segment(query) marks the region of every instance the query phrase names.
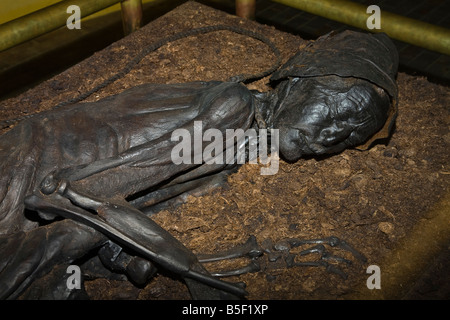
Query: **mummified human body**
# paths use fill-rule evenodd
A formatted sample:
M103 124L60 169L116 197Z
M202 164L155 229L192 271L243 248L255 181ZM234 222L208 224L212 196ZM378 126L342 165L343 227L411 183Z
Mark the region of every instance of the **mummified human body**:
M247 129L256 125L255 112L261 115L268 128L280 129L279 149L281 156L290 161L297 161L301 156L334 153L369 142L374 134L391 125L395 116L397 53L387 36L346 32L321 38L296 55L272 76L275 89L267 93L252 92L240 83L211 81L169 85L159 84L142 85L93 103L78 103L56 110L43 113L20 123L0 138L0 298L17 298L59 265L65 266L95 250L105 264L109 263L124 272L137 283L144 283L153 271L152 263L177 274L185 279L194 297L215 299L222 290L241 297L245 292L242 288L211 276L192 252L144 214L155 204L208 184L218 183L222 175L234 167L227 164L173 164L170 154L177 142L170 139L174 129L184 128L192 133L195 121L202 121L203 129L213 128L222 131L224 138L226 129ZM45 288L34 294L49 297L67 298L71 292L60 288L61 279L46 283ZM127 254L121 251L111 240L126 249Z

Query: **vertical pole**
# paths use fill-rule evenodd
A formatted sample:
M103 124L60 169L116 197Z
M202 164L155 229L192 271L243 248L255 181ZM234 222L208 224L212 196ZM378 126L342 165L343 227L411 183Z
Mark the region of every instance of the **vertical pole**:
M122 17L124 34L127 35L139 29L142 25L142 4L141 0L121 0Z
M236 6L236 14L237 16L251 20L255 20L255 4L256 0L236 0L235 4Z

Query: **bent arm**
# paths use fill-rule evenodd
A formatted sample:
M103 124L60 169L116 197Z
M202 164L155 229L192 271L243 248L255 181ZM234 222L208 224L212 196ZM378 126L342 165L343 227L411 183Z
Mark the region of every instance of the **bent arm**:
M149 104L145 109L140 103L121 118L132 128L123 134L139 136L143 143L135 145L130 142L130 148L113 156L96 160L85 165L62 171L58 175L58 179L68 180L80 190L84 190L90 194L103 197L120 196L124 198L128 196L156 186L174 177L194 169L199 164L174 164L171 157L172 151L179 142L170 140L174 129L186 129L194 138L194 121L201 121L204 131L213 128L219 130L225 138L226 129L246 129L250 127L253 121L254 105L252 94L242 85L233 83L217 82L205 83L201 89L197 88L198 84L184 84L181 88L184 93L188 88L191 95L189 101L190 105L185 107L168 108L187 98L180 94L173 101L167 87L163 87L165 91L158 94L158 99L147 99ZM150 122L138 125L133 121L142 116ZM143 138L149 131L157 132L151 139ZM122 107L124 96L120 96L117 101ZM144 86L132 91L141 90L146 91L150 89ZM164 101L164 109L158 108ZM139 135L132 133L136 130L140 131ZM114 121L108 124L115 127ZM157 103L151 107L151 101ZM174 90L179 87L169 86ZM152 112L158 109L160 112Z

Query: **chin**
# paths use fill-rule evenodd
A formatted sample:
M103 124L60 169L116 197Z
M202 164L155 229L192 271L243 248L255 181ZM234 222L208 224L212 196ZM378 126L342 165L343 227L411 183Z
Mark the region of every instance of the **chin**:
M284 148L281 144L279 152L282 158L287 161L290 162L294 162L298 161L301 157L307 156L312 153L306 151L301 148L300 149L297 145L295 148Z
M285 151L282 150L282 148L280 148L280 153L282 158L288 162L295 162L299 160L304 154L300 152L291 150Z

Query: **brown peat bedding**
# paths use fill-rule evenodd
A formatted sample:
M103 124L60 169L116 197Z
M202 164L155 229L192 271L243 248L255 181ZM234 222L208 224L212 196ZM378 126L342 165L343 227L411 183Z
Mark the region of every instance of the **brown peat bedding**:
M334 235L346 241L367 257L367 263L360 262L347 252L334 248L328 248L332 253L352 260L353 264L337 263L348 276L346 280L319 267L301 267L287 268L280 262L268 264L266 256L261 258L262 271L226 279L235 282L243 281L247 284L248 299L342 299L365 298L448 298L449 290L449 218L449 194L450 176L449 157L450 143L449 120L450 111L449 88L429 82L426 78L399 73L397 79L399 90L399 115L391 138L376 145L367 151L349 150L328 157L302 159L293 164L281 160L278 174L265 176L260 174L260 164L246 164L229 177L226 185L199 196L189 196L184 204L167 207L151 217L195 253L222 251L244 242L253 234L260 243L270 238L273 242L287 238L315 239ZM198 27L219 24L237 26L262 33L276 44L281 52L283 62L308 43L304 39L254 22L241 19L193 2L188 2L51 79L20 95L0 102L0 120L41 112L92 88L114 74L146 46L172 34ZM259 72L271 66L275 56L265 44L254 39L227 31L219 31L203 35L193 36L172 42L149 54L128 74L85 100L94 101L143 83L174 83L204 80L226 80L233 75ZM85 280L86 291L91 299L190 299L188 289L182 281L161 273L140 289L126 280L98 278ZM368 265L378 265L381 269L382 290L369 290L366 286ZM227 269L244 265L249 261L239 260L205 265L211 270ZM267 77L247 85L249 89L270 90L270 83ZM318 256L311 254L301 259L315 260Z

